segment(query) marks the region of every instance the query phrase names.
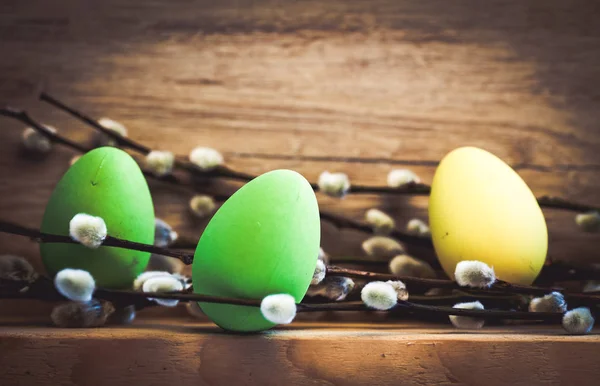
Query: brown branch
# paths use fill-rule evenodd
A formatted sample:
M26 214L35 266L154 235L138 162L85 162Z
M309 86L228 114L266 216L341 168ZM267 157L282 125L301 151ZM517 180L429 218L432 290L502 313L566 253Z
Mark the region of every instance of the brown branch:
M467 309L462 309L451 307L425 305L404 301L400 301L397 307L423 314L425 313L451 315L460 316L473 317L485 319L502 319L525 320L535 320L560 323L563 317L563 313L545 312L535 312L509 311L485 309L481 310Z
M172 257L179 259L188 265L192 263L193 259L193 254L185 252L155 246L121 239L110 236L107 236L102 245L103 246L120 248L140 251L154 253ZM43 233L35 229L25 227L0 220L0 232L8 233L28 237L39 243L57 243L80 244L68 236Z
M82 153L84 153L90 150L64 137L57 133L53 133L32 118L25 112L21 110L9 109L0 109L0 114L9 117L17 119L25 123L30 125L41 133L48 136L51 141L64 145ZM363 232L372 233L372 229L369 225L341 216L321 211L321 219L331 223L339 228L345 228L354 229ZM204 189L198 189L196 185L184 181L178 178L174 175L170 175L163 177L159 177L147 171L142 172L148 178L180 187L192 189L199 192L206 193ZM403 233L395 229L391 236L403 242L425 246L432 248L431 241L424 238ZM217 201L226 201L231 195L215 195L211 194ZM194 165L180 162L180 165L191 170L197 169ZM182 244L181 248L196 248L197 241L192 244ZM202 176L206 177L215 176L210 173L220 173L217 168L217 171L203 172ZM241 179L246 178L239 174Z
M139 144L132 140L102 126L95 120L83 114L72 108L71 108L54 98L42 91L39 97L40 99L66 112L87 124L93 127L97 130L115 139L119 145L132 149L145 155L152 150L141 144Z
M82 121L97 130L113 138L120 146L125 147L145 155L149 153L151 149L130 138L124 137L119 134L100 125L97 121L85 114L67 105L45 92L41 92L40 99ZM225 178L242 181L249 181L257 176L233 170L225 166L221 166L209 171L204 171L181 156L177 156L175 166L191 174L199 177L220 178ZM408 184L399 188L394 188L382 186L352 185L349 193L364 194L428 195L430 191L430 187L424 184L416 183L414 184ZM311 183L312 188L316 191L319 189L317 183Z
M82 154L83 154L94 149L92 148L88 148L61 135L53 132L49 130L43 125L34 119L25 111L10 107L0 108L0 115L18 120L30 126L37 131L47 137L50 141L70 148ZM159 177L147 171L143 170L144 177L188 189L195 188L173 175Z
M22 110L10 107L0 108L0 115L18 120L27 125L30 126L40 133L46 136L49 140L72 148L82 153L89 151L90 149L57 134L53 132L41 124L30 117L28 113Z
M113 138L121 145L144 154L151 152L149 148L102 126L96 121L81 112L67 106L43 91L40 95L40 99L49 103L72 115ZM32 127L46 136L52 141L69 147L83 153L91 150L58 134L51 131L30 117L25 111L7 107L0 110L0 115L16 119ZM201 170L193 164L180 158L176 162L176 166L185 170L192 175L207 178L222 177L245 181L253 179L253 175L235 171L223 166L207 172ZM354 185L351 192L358 193L430 194L430 187L424 184L409 184L399 189L395 188ZM543 207L581 212L596 210L600 212L600 208L584 204L574 203L558 197L543 196L538 199L538 203ZM344 217L321 211L321 218L335 225L339 228L349 228L368 233L373 232L369 225ZM404 233L395 229L390 236L408 243L432 248L432 243L430 239ZM173 175L158 177L151 173L144 171L146 177L181 187L194 189L195 187L185 183ZM312 182L311 186L318 191L318 186ZM229 196L222 196L223 201Z
M538 202L541 207L563 210L571 211L576 212L586 212L595 211L600 212L600 207L577 203L571 202L559 197L549 196L542 196L538 198Z
M45 92L41 92L40 99L60 109L81 120L95 129L100 131L113 138L122 146L139 152L145 155L151 151L149 148L129 138L121 136L121 135L100 125L97 121L77 110L68 106L54 97ZM352 185L350 189L350 193L361 194L383 194L406 195L429 195L431 190L430 186L420 183L413 183L397 188L382 186ZM228 178L237 180L248 181L256 177L256 176L232 170L224 166L215 169L209 172L204 172L188 161L183 161L181 156L175 165L186 170L192 174L199 176L222 178ZM592 211L600 211L600 208L588 205L571 202L561 198L555 197L543 196L537 199L540 206L549 208L579 212ZM314 183L310 183L314 190L318 191L318 185Z
M182 292L161 293L153 292L144 292L99 288L94 292L94 297L100 299L118 303L122 305L127 304L139 305L147 303L149 298L178 300L182 302L188 302L193 301L198 302L235 305L259 308L262 300L233 298L199 294L194 294ZM436 314L474 317L488 319L541 320L551 322L559 322L562 318L562 313L537 313L513 311L491 310L473 310L439 306L423 305L405 301L399 301L397 305L388 311L401 310L422 314ZM24 290L13 292L0 291L0 299L33 299L51 301L66 299L56 290L51 280L45 277L40 277L35 283L22 282L21 286ZM347 311L374 311L361 302L340 302L338 303L330 303L312 304L300 303L296 305L298 312ZM0 289L8 287L1 283L7 279L0 279Z
M386 281L391 280L401 280L409 286L424 288L439 288L460 289L467 292L472 289L459 286L455 281L440 279L431 279L403 276L398 276L391 274L379 273L350 269L329 265L327 269L327 275ZM540 287L519 285L497 280L488 290L476 289L482 293L486 291L513 294L544 295L554 291L561 292L565 297L584 302L590 302L597 305L600 301L600 295L594 295L578 293L570 293L559 287ZM109 246L153 253L178 258L188 265L193 262L194 254L130 241L107 236L102 246ZM0 220L0 232L7 233L29 237L37 242L54 243L64 243L79 244L68 236L43 233L37 230L6 222Z
M352 184L350 188L349 193L356 194L377 194L400 195L420 195L425 196L429 195L431 190L430 186L422 183L411 183L398 187L378 186L356 185Z
M459 289L469 293L472 289L459 286L455 281L440 279L431 279L412 277L398 276L391 274L379 273L357 270L334 266L327 266L327 275L340 276L370 280L386 281L391 280L402 280L407 286L411 286L422 288L438 288ZM501 280L497 280L489 289L475 289L480 293L488 293L519 294L541 296L548 294L555 291L563 294L567 299L571 299L590 304L600 304L600 295L594 295L582 293L574 293L565 291L565 289L560 287L546 287L528 286L513 284Z
M96 130L101 132L115 140L119 146L131 149L145 156L153 150L140 143L127 137L125 137L114 131L106 128L100 124L95 120L87 115L73 108L68 106L54 97L45 92L41 92L39 99L69 114L87 124ZM206 172L202 170L181 156L178 156L175 163L175 166L197 177L227 178L235 180L248 181L254 178L255 176L232 170L225 166L221 166L210 171Z

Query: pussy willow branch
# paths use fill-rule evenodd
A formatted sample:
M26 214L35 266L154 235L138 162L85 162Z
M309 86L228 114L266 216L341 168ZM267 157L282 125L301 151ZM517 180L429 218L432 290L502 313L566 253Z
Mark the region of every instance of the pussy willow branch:
M189 266L193 260L193 254L181 251L159 247L152 245L134 242L117 238L111 236L107 236L102 245L107 246L140 251L154 253L177 258ZM37 230L0 220L0 232L29 237L37 242L50 243L57 243L80 244L68 236L43 233Z
M60 134L51 132L41 124L29 116L27 112L8 107L0 110L0 115L10 117L18 120L32 127L44 135L50 140L71 148L82 153L92 150L68 139ZM321 219L330 223L339 228L343 228L354 229L363 232L372 233L372 229L369 225L338 215L322 211L320 211ZM173 175L169 175L164 177L158 177L148 171L142 171L147 178L168 183L175 186L192 189L206 194L206 188L198 190L195 185L182 180ZM397 230L394 230L391 236L402 242L429 247L433 247L430 239L404 233ZM217 195L211 194L217 201L226 201L231 195ZM195 248L196 244L192 245L183 244L181 248Z
M149 153L151 149L129 138L124 137L117 133L102 126L95 120L83 113L67 105L45 92L41 92L39 98L43 101L48 103L60 109L81 120L95 129L104 133L115 139L121 146L129 148L145 155ZM430 195L430 186L420 183L414 183L398 188L383 186L351 185L349 193L367 194L423 195ZM184 157L177 157L176 166L186 170L190 173L200 177L218 177L229 178L237 180L248 181L256 177L256 176L232 170L224 166L217 168L210 172L204 172L188 161L182 160ZM581 212L596 210L600 210L600 208L588 205L570 202L562 198L547 196L538 197L538 202L540 206L557 209ZM314 183L310 183L314 190L318 190L318 185Z
M392 274L378 273L345 268L329 265L327 268L327 275L348 277L382 281L395 280L401 280L408 286L424 288L436 288L459 289L470 293L471 289L459 286L454 280L416 278L414 277L397 276ZM600 295L595 295L580 293L567 292L564 288L558 287L541 287L512 284L498 279L489 289L477 289L476 291L480 293L491 293L516 294L543 296L554 291L560 292L567 298L591 304L600 304Z
M542 268L535 282L542 286L550 285L555 282L600 280L600 269L594 266L576 265L571 264L561 261L553 261L549 257L546 264ZM378 260L374 261L363 258L354 258L330 256L329 258L332 263L336 265L355 265L385 268L389 266L389 261ZM183 239L184 245L188 245L190 240ZM177 247L184 249L184 246L180 247L178 243L179 239L176 240Z
M0 108L0 115L3 116L15 119L31 127L48 138L52 142L60 144L70 148L82 154L83 154L94 149L90 148L73 141L57 133L51 131L30 116L26 111L9 107ZM147 171L143 171L143 174L148 178L176 185L187 189L193 188L173 175L163 177L159 177Z
M35 120L25 111L9 107L0 108L0 115L18 120L27 125L30 126L40 133L44 135L53 142L68 146L82 153L84 153L91 150L79 144L64 137L57 135L40 123Z
M45 92L41 92L39 99L46 102L59 109L66 112L97 130L102 132L116 140L119 145L138 152L145 155L149 153L151 149L129 138L121 136L121 135L100 125L97 121L85 114L67 105L63 102ZM244 181L249 181L257 176L248 174L232 170L226 166L222 166L208 172L202 171L193 164L187 161L181 155L176 158L176 167L185 170L189 173L199 177L207 177L226 178ZM350 193L365 194L428 195L431 189L426 185L417 183L415 184L410 184L402 188L394 188L383 186L351 185ZM314 191L319 189L317 183L310 183Z
M334 276L342 276L372 280L401 280L408 286L424 288L441 288L460 289L468 292L469 288L461 287L454 281L441 279L429 279L370 272L339 267L329 265L326 274ZM541 287L517 285L498 280L488 290L476 289L479 293L491 292L515 294L544 295L554 291L562 292L565 297L592 304L600 304L600 295L595 295L576 293L570 293L559 287ZM191 264L194 256L192 254L161 247L129 241L107 236L103 245L155 253L180 259L186 264ZM29 228L3 221L0 221L0 232L15 234L29 237L38 242L79 244L68 236L47 234L34 229Z
M178 300L185 303L191 301L209 303L237 305L259 308L262 300L231 298L200 294L194 294L178 292L167 293L159 292L141 292L126 290L117 290L102 288L97 288L94 294L96 298L111 301L117 301L122 304L134 304L141 301L145 302L149 298ZM426 305L422 305L406 301L399 301L397 305L390 310L405 310L410 312L474 317L486 319L503 319L534 320L552 322L559 322L562 318L562 313L538 313L495 310L472 310L449 307ZM48 278L40 277L35 283L22 282L20 291L6 291L1 289L9 287L2 284L5 279L0 279L0 299L31 299L55 301L66 298L59 294ZM346 303L297 304L297 312L348 311L374 311L360 302L344 302ZM9 285L14 287L15 282Z

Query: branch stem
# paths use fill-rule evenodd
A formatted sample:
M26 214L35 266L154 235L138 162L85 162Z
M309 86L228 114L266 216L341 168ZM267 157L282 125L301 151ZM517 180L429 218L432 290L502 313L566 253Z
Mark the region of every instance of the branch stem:
M207 303L235 305L260 308L261 300L233 298L181 292L166 293L162 292L144 292L98 288L94 294L95 298L123 304L142 304L148 301L148 298L178 300L182 302L189 302L193 301ZM552 322L562 320L562 313L538 313L485 309L487 310L472 310L449 307L417 304L409 301L399 301L397 305L388 311L403 310L420 314L434 314L463 316L492 319L540 320ZM35 283L22 282L20 287L28 289L14 292L0 291L0 299L33 299L51 301L56 301L64 298L58 292L49 278L39 277ZM361 302L339 302L337 303L314 303L310 304L300 303L296 305L298 312L345 311L374 311ZM0 279L0 289L9 287L4 284L5 279Z
M528 286L513 284L501 280L497 280L489 289L473 289L459 286L455 281L440 279L429 279L413 277L396 276L392 274L377 273L346 268L329 265L327 268L327 275L340 276L370 280L386 281L391 280L399 280L404 282L407 286L411 286L423 288L436 288L459 289L466 292L475 291L482 293L522 294L526 295L541 296L548 294L555 291L560 292L567 298L573 299L588 304L600 304L600 295L596 295L580 293L574 293L566 292L562 287L546 287Z
M108 247L114 247L153 253L177 258L188 265L192 263L194 254L181 251L125 240L110 236L107 236L102 245ZM0 232L29 237L39 243L57 243L80 244L69 236L44 233L38 230L18 225L0 220Z

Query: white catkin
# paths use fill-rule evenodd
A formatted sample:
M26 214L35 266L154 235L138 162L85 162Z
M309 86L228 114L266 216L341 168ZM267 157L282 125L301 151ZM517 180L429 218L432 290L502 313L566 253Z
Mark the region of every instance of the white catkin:
M320 247L318 257L319 260L324 261L322 262L326 265L329 264L329 256L324 250L322 247Z
M392 258L397 255L404 254L405 250L401 244L395 240L388 237L380 236L375 236L365 240L362 244L362 248L365 253L369 256L376 259L384 260L388 260Z
M11 281L21 281L31 283L35 281L39 276L31 264L24 258L20 256L12 255L0 255L0 279Z
M390 272L397 276L409 276L423 278L428 278L432 279L436 278L435 270L426 262L408 255L403 254L395 257L389 263Z
M224 163L224 159L221 153L215 149L206 147L195 147L190 153L189 158L190 162L197 166L199 168L204 171L208 171L213 169L223 164Z
M420 236L425 237L430 236L430 229L428 225L422 220L417 218L415 218L408 221L407 226L407 232L411 234Z
M575 221L578 227L582 230L586 232L596 232L600 230L600 214L596 211L592 211L585 213L577 214L575 217Z
M415 173L410 170L406 169L395 169L390 171L387 177L387 183L389 187L395 188L399 188L409 184L416 183L420 183L420 179Z
M63 269L56 274L54 281L57 291L70 300L81 302L86 302L90 301L95 290L95 281L91 274L85 270L75 269Z
M373 230L376 235L388 235L394 230L395 226L395 222L393 218L379 209L373 209L368 210L365 214L365 221L371 226Z
M322 282L324 279L326 275L326 266L322 260L317 259L316 266L311 282L311 285L316 285Z
M216 204L214 200L211 196L205 195L196 195L190 200L189 207L192 214L199 218L204 218L210 215L214 212L216 208Z
M409 297L409 293L407 289L405 284L402 281L398 280L390 280L386 282L386 283L392 286L396 292L397 294L397 299L402 301L406 301Z
M107 235L107 226L102 218L83 213L79 213L72 218L69 224L69 231L71 238L85 246L94 249L101 246Z
M149 270L144 272L137 276L138 277L134 280L133 285L134 290L141 290L145 282L149 279L154 277L165 276L171 276L171 273L167 271L153 271Z
M128 137L128 132L125 126L121 123L116 121L105 117L98 120L98 123L105 128L123 137ZM117 146L118 143L116 139L115 139L109 135L102 132L97 132L96 139L96 144L99 146Z
M377 310L387 310L392 308L397 304L398 296L396 291L393 286L388 283L379 281L375 281L366 284L361 291L361 298L363 302L367 307L376 309Z
M329 196L334 197L341 198L345 196L348 192L350 188L350 181L347 175L343 173L331 173L327 171L323 171L320 175L318 179L318 183L319 191Z
M88 302L70 302L62 303L54 307L51 313L51 319L55 326L65 328L84 328L99 327L105 324L108 318L115 310L113 305L109 302L94 299Z
M69 164L71 166L75 164L81 157L80 155L75 155L77 156L74 156L70 159Z
M21 139L23 147L27 150L36 153L41 154L45 154L49 152L52 148L52 141L45 135L33 128L29 127L23 131ZM54 134L57 130L53 127L48 125L43 126Z
M455 281L461 286L476 288L488 288L492 286L496 280L496 277L493 268L480 261L461 261L456 265L455 272Z
M146 166L150 172L159 177L165 176L171 174L174 166L175 157L173 153L168 151L162 151L154 150L146 155L145 162Z
M274 324L288 324L292 322L296 315L297 310L294 298L288 294L273 294L265 297L261 302L260 310L265 319Z
M449 315L450 322L457 328L466 329L481 329L484 325L485 322L484 319L464 316ZM483 310L484 306L478 301L473 302L459 303L452 308L466 309L477 310Z
M343 301L355 287L355 282L350 278L338 276L326 276L324 280L317 285L310 285L306 296L312 297L321 296L334 301Z
M99 124L107 129L112 131L124 137L126 137L128 134L126 127L121 123L119 122L106 117L104 117L98 120Z
M142 288L142 292L169 292L180 291L184 289L184 286L180 280L172 275L166 276L162 276L158 275L158 276L151 277L144 281ZM158 304L167 307L174 307L180 302L176 299L164 299L150 298L147 299L154 301Z
M178 236L177 232L175 232L169 224L163 220L159 218L155 218L155 238L154 245L161 247L166 247L170 245L177 240Z
M562 322L563 327L569 334L576 335L581 335L589 333L592 329L594 325L595 321L589 309L585 307L580 307L569 311L564 314Z
M529 304L529 312L558 312L563 313L567 311L567 304L563 295L559 292L555 291L542 297L533 298Z

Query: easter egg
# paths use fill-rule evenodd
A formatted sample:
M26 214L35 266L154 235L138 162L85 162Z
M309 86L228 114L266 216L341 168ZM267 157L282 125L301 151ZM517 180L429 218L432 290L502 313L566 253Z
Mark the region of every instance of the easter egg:
M260 300L270 294L287 293L300 303L308 288L315 269L320 247L320 223L318 206L315 195L309 183L298 173L288 170L277 170L259 176L245 185L229 198L215 214L202 234L195 252L192 273L195 293L217 296ZM200 307L216 324L227 330L248 332L265 330L275 326L261 315L260 309L252 307L204 303L200 302Z
M154 211L151 196L145 179L139 167L133 158L119 148L103 147L88 152L72 165L57 184L46 207L41 227L42 232L60 235L69 235L69 223L76 214L81 213L102 217L106 224L108 235L122 239L143 243L152 244L154 239ZM91 273L98 286L113 288L124 288L131 287L134 279L146 268L150 256L148 252L135 251L119 248L102 246L97 249L91 249L79 244L53 243L41 243L40 247L43 263L49 274L53 276L59 271L66 268L82 269Z
M510 167L496 156L484 150L472 147L463 147L450 152L439 164L433 180L429 202L429 218L432 238L436 253L445 272L452 278L457 263L466 260L478 260L492 266L500 279L513 283L527 285L532 283L539 273L545 261L548 245L548 234L544 216L534 195L520 176Z

